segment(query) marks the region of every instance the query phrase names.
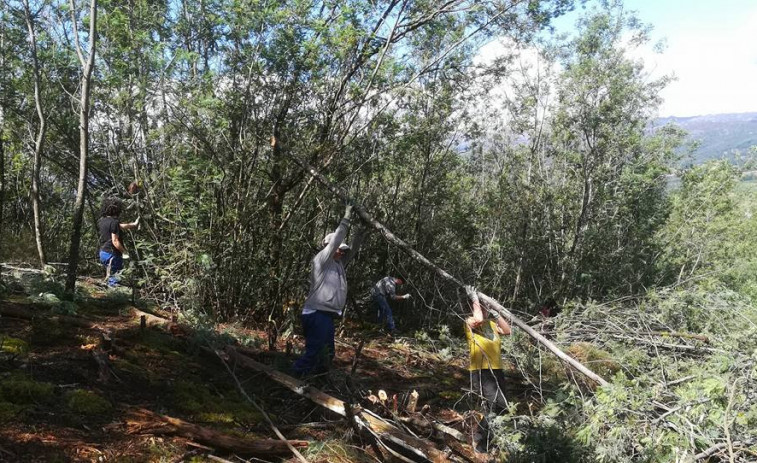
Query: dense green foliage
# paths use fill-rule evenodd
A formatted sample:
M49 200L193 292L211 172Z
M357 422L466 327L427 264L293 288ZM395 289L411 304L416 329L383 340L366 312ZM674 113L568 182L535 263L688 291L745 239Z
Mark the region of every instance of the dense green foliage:
M322 237L336 226L344 208L291 160L307 160L416 250L463 280L523 312L552 296L567 308L556 324L559 344L595 367L613 383L593 395L515 336L510 354L529 378L539 377L540 410L525 418L515 408L500 421L499 443L517 461L673 461L721 442L754 442L757 314L756 191L731 163L716 162L675 171L686 134L672 125L648 132L667 79L652 80L628 51L648 40L645 27L616 2L604 2L581 21L575 38L554 38L543 33L551 19L574 7L571 0L511 1L399 1L103 0L99 2L97 55L92 98L87 212L80 259L87 273L98 275L96 223L102 198L116 195L126 202L125 221L141 216L142 229L126 234L133 261L124 275L146 297L192 320L227 321L268 326L271 341L293 328L306 290L307 265ZM73 16L67 1L31 1L39 55L43 108L48 123L41 178L43 246L50 262L66 259L77 176L79 63L72 45L74 35L87 40L86 4L76 1ZM24 1L3 1L0 41L0 138L3 168L0 253L4 261L37 262L31 190L35 126L34 90ZM460 323L459 288L450 287L374 233L350 270L350 316L360 317L360 300L373 282L388 274L404 276L416 297L398 317L401 329L427 329ZM708 346L668 340L674 349L653 340L659 331L707 335ZM483 59L480 46L495 39L505 45L496 59ZM132 180L141 184L137 194L124 191ZM679 174L681 186L670 188L672 174ZM693 376L671 388L671 380Z

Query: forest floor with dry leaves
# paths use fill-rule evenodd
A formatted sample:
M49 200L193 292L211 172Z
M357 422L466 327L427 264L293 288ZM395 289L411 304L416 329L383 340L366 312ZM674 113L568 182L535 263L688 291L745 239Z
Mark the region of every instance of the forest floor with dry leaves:
M133 462L228 461L298 461L291 453L281 456L247 455L219 447L194 435L181 435L165 425L144 423L144 412L176 418L211 431L242 440L278 439L261 411L248 399L254 400L288 440L307 441L307 447L299 449L309 462L372 461L389 457L378 457L369 442L356 434L345 418L329 411L273 381L264 374L229 364L230 372L212 349L220 342L231 342L228 325L200 333L179 323L142 327L126 293L103 289L91 282L87 298L79 298L75 314L62 315L54 308L41 304L17 288L0 301L0 424L0 461L48 462L81 461ZM339 331L333 368L329 376L309 379L309 384L333 397L363 406L388 420L401 420L411 391L418 391L418 408L428 418L457 430L469 439L475 401L467 391L469 387L464 338L459 339L460 348L447 351L417 337L385 337L371 324L347 319ZM302 338L278 339L277 351L268 351L264 331L234 329L248 344L245 351L256 360L285 373L304 345ZM508 395L526 403L528 390L511 370ZM453 459L485 462L486 458L472 454L467 443L460 443ZM143 306L139 308L169 319L168 314ZM237 379L250 399L238 391ZM362 340L363 346L356 360L356 351ZM437 439L440 450L446 446Z

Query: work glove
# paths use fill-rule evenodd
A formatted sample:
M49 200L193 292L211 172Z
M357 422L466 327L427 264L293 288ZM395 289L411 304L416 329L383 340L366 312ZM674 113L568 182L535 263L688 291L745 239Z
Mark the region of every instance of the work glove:
M351 219L352 214L354 207L353 203L350 201L348 201L345 210L344 218L349 219L347 220Z
M469 300L478 300L477 291L475 287L471 285L466 285L464 288L466 292L466 294Z
M411 294L408 293L403 296L403 299L407 300L411 299Z
M136 220L133 223L133 224L135 228L139 229L139 226L141 217L139 215Z

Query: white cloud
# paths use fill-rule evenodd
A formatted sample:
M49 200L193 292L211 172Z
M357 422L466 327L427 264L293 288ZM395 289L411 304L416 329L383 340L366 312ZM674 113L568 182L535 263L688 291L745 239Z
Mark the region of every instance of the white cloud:
M670 74L676 77L660 94L664 100L659 111L660 116L690 116L723 113L757 112L757 7L734 20L729 12L729 20L702 22L701 18L669 24L658 24L653 35L654 40L664 37L668 47L661 53L654 53L651 44L632 51L630 56L643 59L651 80ZM483 46L474 60L477 64L490 64L496 57L504 55L514 44L506 40L498 40ZM520 49L520 62L526 67L538 66L539 61L536 49ZM489 94L511 94L512 88L507 84Z
M660 110L660 116L689 116L720 113L751 112L757 111L757 11L734 30L712 28L682 33L667 39L668 48L661 54L645 53L643 59L653 75L674 74L678 80L670 84L661 94L665 101Z

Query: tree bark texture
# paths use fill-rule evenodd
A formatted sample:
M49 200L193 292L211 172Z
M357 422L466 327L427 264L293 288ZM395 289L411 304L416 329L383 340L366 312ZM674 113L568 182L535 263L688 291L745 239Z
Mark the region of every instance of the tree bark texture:
M5 191L6 190L5 175L5 148L4 141L5 119L5 98L6 86L4 73L0 73L0 78L0 257L3 253L2 244L2 240L4 229ZM5 25L0 23L0 69L5 69L5 59L4 55L5 45ZM0 274L0 281L2 281L2 277Z
M209 446L240 454L261 457L286 456L292 454L286 442L272 439L259 439L239 437L204 427L176 418L155 413L145 409L140 409L130 412L127 424L129 433L176 435L188 438ZM287 442L296 448L304 448L308 445L307 441L291 440Z
M77 191L74 207L73 227L69 251L69 266L65 290L68 295L74 295L78 264L86 189L89 141L89 114L92 74L94 69L97 35L97 0L90 0L88 57L85 62L79 42L75 14L74 0L70 0L71 11L74 27L74 34L76 50L82 67L80 105L80 146L79 173Z
M40 66L37 51L37 42L33 19L28 0L24 0L24 6L25 16L29 37L34 78L34 89L35 105L38 121L38 126L34 145L31 196L34 220L34 231L39 260L40 268L44 268L47 261L42 240L43 235L40 202L40 173L42 156L47 128L45 114L42 106Z
M2 256L3 252L2 246L3 242L2 240L4 229L5 192L6 188L5 181L5 163L4 140L4 135L3 112L2 107L0 107L0 256ZM2 48L2 44L0 42L0 48ZM3 279L0 275L0 281Z

